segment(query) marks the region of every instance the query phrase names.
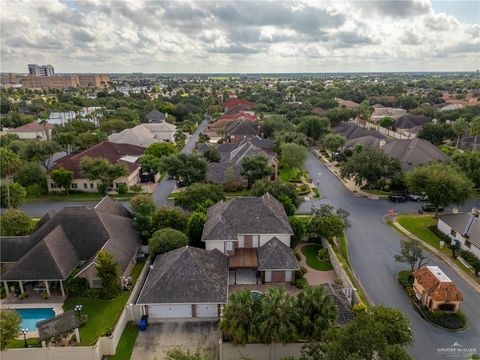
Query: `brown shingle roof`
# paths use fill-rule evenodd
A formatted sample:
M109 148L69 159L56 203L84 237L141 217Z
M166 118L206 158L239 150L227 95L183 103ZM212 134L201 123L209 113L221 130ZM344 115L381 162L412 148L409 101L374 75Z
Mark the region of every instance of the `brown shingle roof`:
M49 124L47 124L43 125L37 122L33 122L15 128L9 131L12 132L41 132L46 130L44 129L53 129L53 125Z
M63 168L74 172L74 178L84 178L84 177L81 171L80 162L83 157L97 158L101 157L105 158L112 163L122 163L126 165L130 173L131 173L140 167L139 164L128 162L120 159L125 156L130 155L136 156L143 155L145 148L135 145L120 143L113 143L109 141L104 141L87 149L77 154L63 158L54 164L51 170Z
M438 301L463 301L463 296L453 282L449 281L440 281L436 275L430 270L430 267L423 267L419 270L412 272L414 277L420 285L422 285L427 293L433 300Z

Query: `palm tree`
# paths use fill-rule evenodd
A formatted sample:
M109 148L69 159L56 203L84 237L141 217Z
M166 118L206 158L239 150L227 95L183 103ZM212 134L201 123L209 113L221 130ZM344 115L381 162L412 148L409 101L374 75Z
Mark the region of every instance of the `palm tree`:
M474 142L472 148L474 151L477 144L478 137L480 134L480 116L476 116L472 121L470 124L470 133L473 137L474 135Z
M269 289L261 299L259 312L257 316L258 331L257 335L259 340L264 343L278 342L287 343L293 341L297 336L297 332L295 322L295 301L293 297L287 293L285 289L280 287L274 287Z
M254 332L254 314L257 306L257 302L251 295L250 290L244 288L244 290L231 294L228 303L225 307L222 322L221 320L220 327L226 337L230 338L235 344L246 344L251 339Z
M7 205L9 209L11 205L10 198L10 184L12 176L17 172L20 167L22 162L19 156L10 150L2 146L0 149L1 169L0 167L1 172L1 176L6 178L7 196Z
M338 312L338 308L330 295L328 295L323 287L307 287L297 296L297 300L296 304L298 313L298 319L297 326L304 338L308 338L319 341L324 331L334 325Z
M469 123L463 118L458 118L457 120L452 123L452 128L455 133L457 136L456 148L458 148L459 147L459 143L461 138L469 128Z

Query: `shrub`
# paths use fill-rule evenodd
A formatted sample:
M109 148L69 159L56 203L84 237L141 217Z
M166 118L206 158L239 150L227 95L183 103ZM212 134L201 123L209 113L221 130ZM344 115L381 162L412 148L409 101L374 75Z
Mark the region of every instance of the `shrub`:
M34 226L30 217L25 213L19 210L11 209L6 210L1 217L0 215L1 234L5 236L22 236L30 234L33 230Z
M328 249L326 248L320 248L322 249L318 250L318 259L323 262L329 262L329 258Z
M474 255L471 251L463 250L460 252L460 256L471 266L472 266L475 271L475 273L478 277L478 273L480 272L480 259Z
M153 257L157 254L161 254L184 246L188 245L188 239L187 235L180 231L170 228L164 228L155 232L152 236L149 241L150 256Z
M83 296L88 287L87 285L87 281L85 278L71 277L66 280L64 284L64 288L68 295L71 296Z
M130 186L130 190L136 194L140 193L141 191L142 193L142 187L140 185L136 184Z
M302 260L301 259L301 253L299 249L295 249L294 253L297 260L298 261Z
M455 312L433 311L427 310L429 309L425 307L421 307L424 314L429 320L438 325L444 327L448 329L460 329L465 327L467 322L465 315L461 311Z
M403 271L399 272L398 276L398 280L401 285L404 289L410 288L411 287L413 283L413 279L412 272L407 270L405 271Z
M293 235L291 238L291 248L295 248L298 243L303 240L304 236L305 238L308 223L308 219L292 216L288 218L293 231Z
M43 291L41 295L42 298L46 300L50 297L49 296L47 292L45 291Z
M119 195L123 195L127 193L128 191L128 185L123 183L119 183L117 188L117 192Z
M451 240L451 238L450 237L439 230L436 225L432 225L428 227L430 231L431 231L443 241L447 244L450 244Z
M362 314L366 314L368 311L368 307L366 304L362 303L358 303L354 305L352 309L353 309L353 312L357 315Z
M308 284L307 280L303 277L296 279L296 284L297 288L302 289L308 286Z

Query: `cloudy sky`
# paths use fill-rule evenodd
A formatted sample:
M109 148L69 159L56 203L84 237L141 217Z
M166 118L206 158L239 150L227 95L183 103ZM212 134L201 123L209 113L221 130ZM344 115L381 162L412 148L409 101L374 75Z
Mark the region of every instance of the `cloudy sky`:
M1 34L1 71L27 72L27 63L53 64L57 72L309 72L354 71L472 71L480 68L480 1L432 1L428 0L376 1L335 0L327 1L136 1L107 0L64 1L58 0L2 0L0 4Z

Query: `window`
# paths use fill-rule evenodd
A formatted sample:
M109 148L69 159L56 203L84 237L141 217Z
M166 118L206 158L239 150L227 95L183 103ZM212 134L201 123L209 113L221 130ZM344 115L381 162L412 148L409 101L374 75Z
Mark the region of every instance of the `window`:
M452 237L456 237L457 232L453 229L451 229L450 234Z
M465 245L467 248L471 248L471 242L467 240L465 240Z
M78 184L74 183L72 183L71 186L72 189L78 189Z
M57 188L57 184L55 183L51 183L51 188L53 189Z
M94 189L94 184L92 183L90 183L90 189Z
M226 244L226 251L229 252L233 251L233 242L231 241L227 241Z
M87 183L83 183L83 185L84 189L88 189L88 184Z

